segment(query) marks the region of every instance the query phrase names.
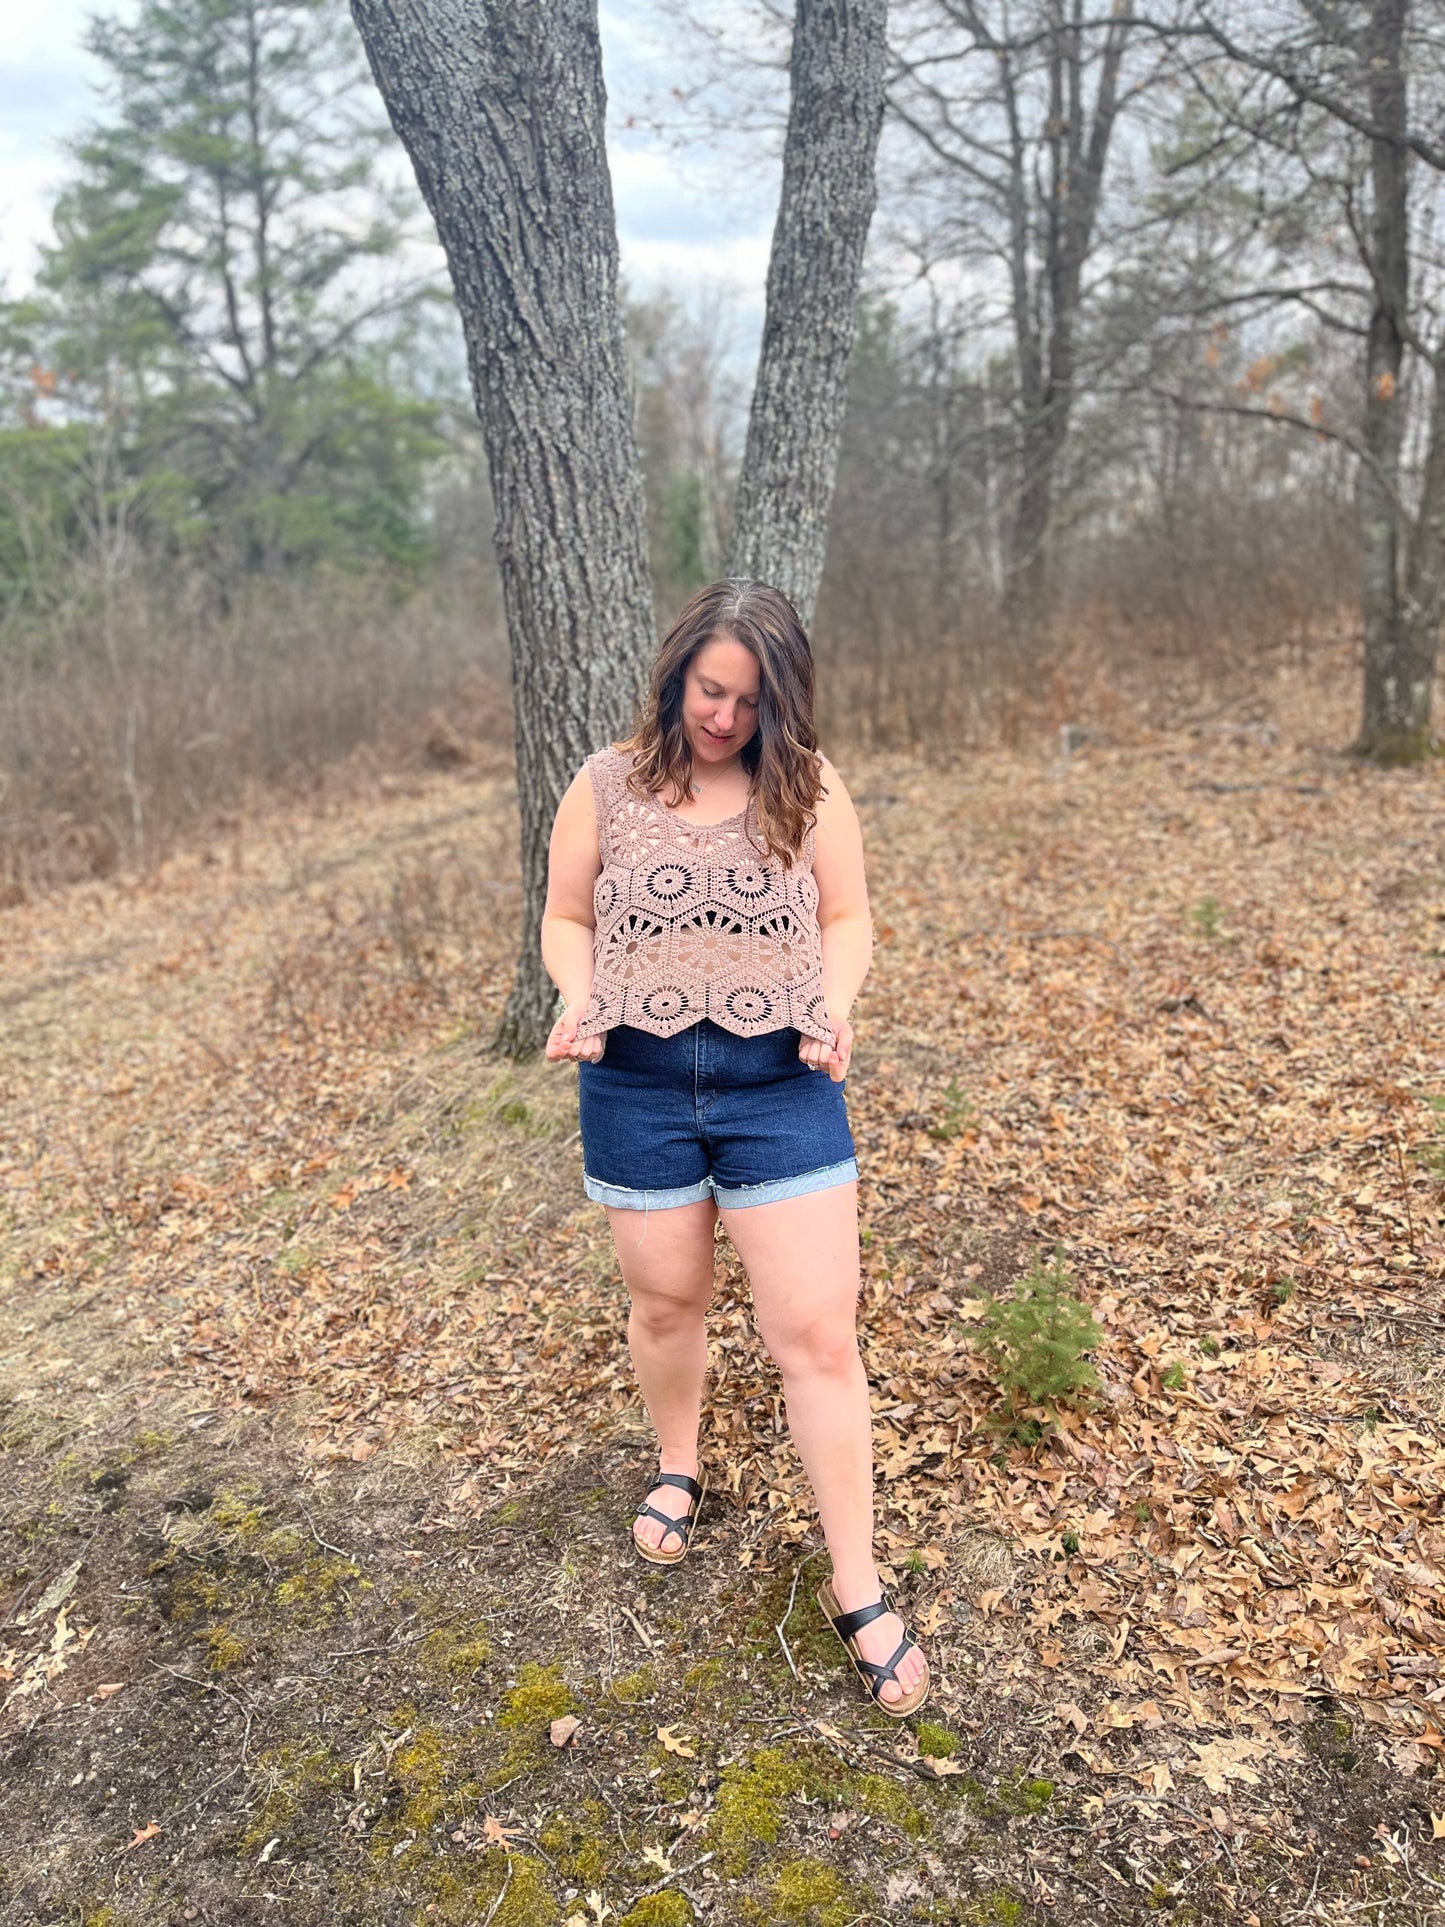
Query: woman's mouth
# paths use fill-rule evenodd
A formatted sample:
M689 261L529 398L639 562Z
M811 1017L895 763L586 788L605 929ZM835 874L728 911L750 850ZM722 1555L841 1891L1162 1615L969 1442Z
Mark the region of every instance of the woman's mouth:
M720 735L703 725L703 733L712 740L719 743L724 743L731 740L731 732L727 735Z

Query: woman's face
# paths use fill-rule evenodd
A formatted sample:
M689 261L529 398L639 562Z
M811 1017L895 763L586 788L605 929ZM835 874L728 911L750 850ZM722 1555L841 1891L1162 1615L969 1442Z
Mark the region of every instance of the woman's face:
M697 764L724 764L733 759L758 729L760 674L758 660L747 647L731 638L719 636L710 640L692 657L685 672L682 708L682 727Z

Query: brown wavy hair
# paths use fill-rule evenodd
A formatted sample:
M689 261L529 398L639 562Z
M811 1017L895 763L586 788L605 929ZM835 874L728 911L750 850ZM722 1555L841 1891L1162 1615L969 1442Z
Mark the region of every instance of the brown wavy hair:
M749 775L763 854L781 855L787 867L797 860L808 829L816 824L816 806L823 789L813 716L814 680L812 650L795 608L780 590L748 579L728 579L700 588L687 602L664 637L633 734L617 747L634 755L630 784L655 796L670 782L677 797L688 796L694 759L681 725L686 666L706 643L722 636L736 641L751 651L759 665L758 727L739 755Z

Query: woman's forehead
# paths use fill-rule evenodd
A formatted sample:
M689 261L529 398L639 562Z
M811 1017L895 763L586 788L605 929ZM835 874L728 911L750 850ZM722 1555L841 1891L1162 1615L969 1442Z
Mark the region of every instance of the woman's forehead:
M739 694L756 694L759 684L759 667L756 657L745 645L729 637L714 637L704 644L693 658L693 664L698 674L723 684L735 686Z

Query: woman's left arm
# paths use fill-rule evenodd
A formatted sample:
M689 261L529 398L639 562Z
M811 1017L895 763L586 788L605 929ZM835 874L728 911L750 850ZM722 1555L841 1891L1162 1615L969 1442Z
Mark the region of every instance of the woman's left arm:
M817 804L813 873L819 891L818 920L821 935L823 988L828 1017L837 1034L833 1050L819 1040L803 1036L799 1052L804 1061L827 1070L835 1082L846 1076L854 1040L848 1015L870 967L873 935L865 875L862 834L856 810L836 770L825 756L820 762L824 791Z

